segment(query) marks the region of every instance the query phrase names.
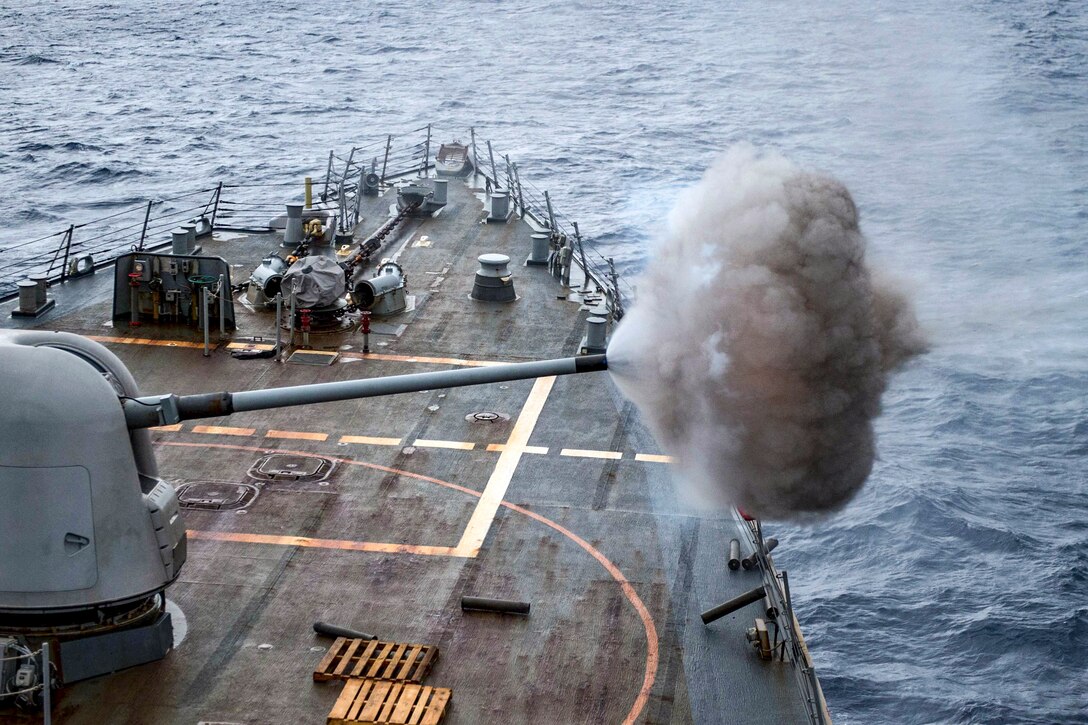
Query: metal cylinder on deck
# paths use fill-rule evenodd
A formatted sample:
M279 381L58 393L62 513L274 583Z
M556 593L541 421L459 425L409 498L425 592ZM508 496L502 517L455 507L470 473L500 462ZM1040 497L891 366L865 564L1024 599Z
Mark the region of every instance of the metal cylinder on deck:
M760 586L725 602L713 608L702 613L701 618L704 624L709 624L747 605L765 598L766 594L764 587Z
M442 179L434 179L432 183L434 187L432 201L437 204L446 204L448 196L448 180Z
M371 634L348 628L319 621L313 624L313 629L315 633L331 637L343 637L351 639L373 640L378 639L376 635Z
M191 254L195 252L197 248L196 239L197 235L196 230L196 225L191 223L185 223L187 224L182 224L180 228L186 232L186 241L187 253Z
M740 567L740 545L738 539L731 539L729 546L729 553L728 568L731 570L738 570Z
M303 222L302 218L303 204L286 204L287 217L282 247L294 249L302 239L302 232Z
M480 255L478 261L480 266L476 273L471 295L473 299L482 301L507 302L515 300L516 295L511 275L508 269L510 258L506 255L492 253Z
M527 264L531 265L542 266L547 264L549 251L550 239L550 235L546 233L535 233L530 236L532 244L530 256L527 260Z
M47 303L48 274L42 273L28 274L28 279L36 284L36 307L42 307Z
M177 255L184 255L188 254L188 238L187 231L182 228L177 228L171 231L171 253Z
M508 614L529 615L531 608L531 604L527 602L486 598L481 597L461 596L461 607L463 611L481 611Z
M504 191L493 191L489 197L490 208L489 209L488 221L506 221L510 215L509 200L509 195Z
M582 340L579 352L581 355L596 354L602 354L606 352L607 346L607 319L596 315L591 315L586 319L587 329L586 336Z
M28 314L35 312L39 306L37 303L37 283L30 279L24 279L17 282L19 301L19 311Z
M758 564L758 550L741 561L742 566L746 570L750 569ZM777 538L772 537L764 540L764 547L765 553L769 554L778 546L779 542Z

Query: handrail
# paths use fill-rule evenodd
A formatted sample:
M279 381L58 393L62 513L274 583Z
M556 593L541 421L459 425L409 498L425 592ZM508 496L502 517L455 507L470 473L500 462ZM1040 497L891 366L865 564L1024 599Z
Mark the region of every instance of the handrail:
M168 243L146 241L191 218L210 217L214 228L268 229L269 218L283 207L267 200L267 190L297 187L297 182L270 182L255 179L226 182L213 186L148 200L94 219L67 225L64 229L33 239L0 246L0 303L17 297L17 280L35 272L48 275L49 283L68 279L70 259L92 255L96 268L131 250ZM371 170L379 174L384 187L432 168L439 144L432 141L444 134L429 124L398 135L388 135L365 144L352 146L346 154L330 150L322 194L317 194L324 208L335 209L343 232L353 231L361 219L363 178ZM623 315L624 301L633 297L635 292L585 234L575 234L573 221L548 206L545 193L523 174L519 166L484 138L476 138L475 129L470 129L476 174L495 187L509 190L514 211L545 228L578 240L579 248L572 261L607 298L609 307L617 318ZM176 202L203 194L209 195L205 203L185 206ZM489 145L495 162L484 162L479 154L486 154ZM43 246L55 239L55 246Z

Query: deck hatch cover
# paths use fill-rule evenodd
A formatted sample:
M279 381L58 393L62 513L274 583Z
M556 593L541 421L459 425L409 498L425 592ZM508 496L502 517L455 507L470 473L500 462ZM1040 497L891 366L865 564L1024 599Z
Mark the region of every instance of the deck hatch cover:
M288 454L270 454L259 459L249 471L250 477L264 481L284 481L304 483L310 483L323 480L328 477L333 468L333 462L326 458L315 456Z
M248 505L256 498L259 489L251 484L227 482L191 482L180 485L177 490L179 505L183 508L213 510L225 510L238 509Z

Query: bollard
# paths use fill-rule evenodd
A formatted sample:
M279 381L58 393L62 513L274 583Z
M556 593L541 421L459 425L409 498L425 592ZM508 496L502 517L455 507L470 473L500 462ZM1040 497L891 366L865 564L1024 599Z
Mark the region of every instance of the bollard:
M740 568L740 545L738 540L734 538L730 540L729 549L729 555L728 566L730 570L736 570Z
M505 222L510 215L509 202L509 195L504 191L493 191L489 197L489 214L486 221L498 221Z
M184 255L188 254L188 236L185 229L178 228L171 231L171 253L175 255Z
M545 233L535 233L531 235L531 255L525 262L531 266L542 266L547 265L548 261L550 239L550 235Z
M331 637L344 637L353 639L372 640L376 640L377 636L363 632L318 621L313 624L313 629L315 633Z
M38 309L37 300L37 291L38 285L34 280L27 279L17 281L19 300L17 312L24 316L33 316Z
M461 601L461 607L463 611L482 611L507 614L529 615L531 606L529 602L493 599L478 597L462 596Z
M765 589L761 586L727 601L709 610L702 612L701 617L704 625L709 624L747 605L760 600L766 596Z
M47 303L48 274L42 273L28 274L28 279L32 281L37 285L35 293L35 301L36 299L35 310L42 307Z
M196 225L191 223L186 223L179 226L186 232L186 244L187 254L194 254L200 251L200 249L196 243Z
M448 180L442 179L433 179L434 190L432 199L435 204L446 204L448 196L447 188L448 184Z
M606 330L607 326L607 318L596 316L591 316L586 319L587 327L587 332L582 347L583 354L600 354L605 352L607 348Z

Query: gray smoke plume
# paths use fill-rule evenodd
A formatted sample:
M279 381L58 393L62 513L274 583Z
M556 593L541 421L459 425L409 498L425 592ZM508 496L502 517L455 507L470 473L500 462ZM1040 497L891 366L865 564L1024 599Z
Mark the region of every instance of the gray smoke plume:
M749 513L768 518L793 518L835 510L850 500L869 476L875 455L873 424L890 373L926 347L907 298L867 268L856 206L846 188L835 179L801 170L780 155L760 153L744 144L727 151L673 210L669 236L638 282L639 299L617 330L608 349L610 368L621 389L637 405L663 448L677 459L679 478L693 482L699 498L740 506Z

